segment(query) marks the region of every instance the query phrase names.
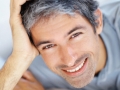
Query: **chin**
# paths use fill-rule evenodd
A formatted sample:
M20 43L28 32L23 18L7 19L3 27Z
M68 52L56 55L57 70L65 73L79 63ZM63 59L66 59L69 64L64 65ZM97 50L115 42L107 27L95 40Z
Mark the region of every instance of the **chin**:
M82 88L89 84L93 79L95 74L96 68L96 62L95 61L91 59L87 59L85 63L83 64L82 68L75 72L71 72L61 71L58 70L58 75L62 76L70 85L76 88Z
M91 75L91 76L88 77L90 78L84 78L81 80L77 79L79 80L73 80L69 81L71 80L66 80L72 87L77 88L82 88L86 86L93 80L94 76L95 75Z
M89 84L93 79L95 74L95 68L91 67L93 68L87 69L89 70L77 77L66 77L68 76L63 77L70 85L76 88L82 88Z

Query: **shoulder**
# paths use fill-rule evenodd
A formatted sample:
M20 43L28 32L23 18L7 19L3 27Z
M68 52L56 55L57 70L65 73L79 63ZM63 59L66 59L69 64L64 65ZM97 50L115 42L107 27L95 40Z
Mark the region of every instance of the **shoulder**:
M120 40L120 34L119 36L120 30L120 0L111 0L107 2L101 5L100 4L100 8L103 14L107 19L112 27L115 29L118 34Z
M114 16L115 18L116 14L120 14L120 0L109 0L111 1L105 2L105 3L100 5L100 8L103 13L104 14L108 16Z

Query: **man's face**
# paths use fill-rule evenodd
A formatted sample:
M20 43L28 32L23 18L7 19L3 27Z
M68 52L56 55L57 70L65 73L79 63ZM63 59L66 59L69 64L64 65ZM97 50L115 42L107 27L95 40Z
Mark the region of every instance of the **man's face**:
M78 14L77 14L73 17L71 17L67 15L59 15L53 19L53 18L50 19L44 23L39 21L31 30L32 37L35 45L39 51L47 66L54 72L66 79L71 85L75 87L80 88L86 85L91 81L94 76L96 68L97 62L99 56L99 52L98 33L94 33L93 27L91 25L87 20L80 15Z

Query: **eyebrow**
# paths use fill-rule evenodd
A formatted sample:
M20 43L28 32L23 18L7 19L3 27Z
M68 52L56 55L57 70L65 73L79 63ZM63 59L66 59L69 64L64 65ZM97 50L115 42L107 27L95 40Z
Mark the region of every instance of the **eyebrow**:
M37 47L43 44L47 44L52 42L50 41L40 41L39 43L35 45Z
M65 37L69 35L75 31L79 29L86 28L83 26L77 26L75 27L68 32L65 36ZM35 46L37 47L43 44L47 44L53 42L48 40L46 41L42 41L38 42Z
M68 32L67 35L69 35L75 31L79 29L86 28L83 26L77 26L75 27Z

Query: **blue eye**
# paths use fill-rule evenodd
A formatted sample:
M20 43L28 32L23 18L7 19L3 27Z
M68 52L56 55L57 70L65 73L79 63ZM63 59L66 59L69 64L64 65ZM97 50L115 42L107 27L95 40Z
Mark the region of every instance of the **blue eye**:
M44 45L43 50L45 49L49 49L55 46L55 44L51 44L49 45L45 46Z
M72 39L80 35L81 34L83 33L81 32L79 32L74 34L69 38Z

